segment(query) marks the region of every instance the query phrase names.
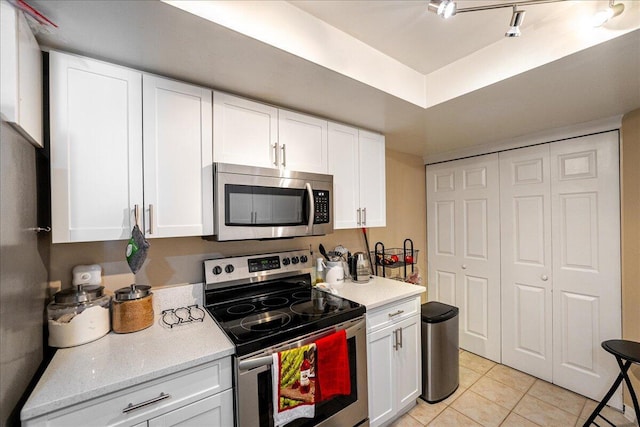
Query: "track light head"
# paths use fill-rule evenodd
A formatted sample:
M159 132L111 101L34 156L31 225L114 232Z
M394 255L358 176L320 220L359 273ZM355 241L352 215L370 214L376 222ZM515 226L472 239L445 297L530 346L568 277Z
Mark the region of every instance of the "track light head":
M513 12L509 28L505 34L505 37L518 37L521 35L520 26L523 22L526 11L522 10L519 11L515 5L513 7Z
M427 7L428 11L435 13L442 18L445 19L449 18L456 14L456 4L454 0L430 0Z
M592 25L595 27L599 27L603 25L608 21L613 18L621 14L624 10L624 4L619 3L614 5L614 0L610 0L607 8L599 11L593 16L592 21Z

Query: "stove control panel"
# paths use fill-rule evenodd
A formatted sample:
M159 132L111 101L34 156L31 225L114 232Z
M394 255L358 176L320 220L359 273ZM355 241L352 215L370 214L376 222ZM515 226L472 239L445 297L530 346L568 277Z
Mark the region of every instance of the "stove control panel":
M312 258L309 250L296 250L276 253L232 257L207 260L204 261L205 284L208 288L213 285L240 280L245 280L260 276L268 276L273 274L298 272L312 269Z

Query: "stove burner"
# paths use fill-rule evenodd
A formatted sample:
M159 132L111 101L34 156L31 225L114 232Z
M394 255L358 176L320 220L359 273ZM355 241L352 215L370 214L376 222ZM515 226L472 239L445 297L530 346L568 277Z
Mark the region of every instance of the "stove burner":
M245 303L247 304L240 304L232 306L227 309L227 313L230 314L234 315L245 314L251 312L255 310L255 306L252 304Z
M287 313L276 311L270 311L272 312L263 313L246 317L240 322L240 326L244 329L250 331L269 331L281 328L285 326L290 322L291 318Z
M317 317L336 311L339 308L329 303L325 298L321 297L310 300L292 304L290 308L293 313L306 316Z
M268 307L276 307L284 305L288 303L288 299L285 297L271 297L261 301L261 302L263 306Z
M306 299L310 298L311 294L311 292L309 291L300 291L292 294L292 297L296 299Z

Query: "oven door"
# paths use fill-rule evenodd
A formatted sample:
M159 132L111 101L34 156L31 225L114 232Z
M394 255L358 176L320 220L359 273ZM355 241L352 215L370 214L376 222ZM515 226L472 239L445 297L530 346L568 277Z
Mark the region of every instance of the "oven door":
M215 229L216 239L220 241L256 239L267 239L326 234L333 232L332 213L332 179L330 175L311 174L235 165L216 164L214 180L215 192Z
M337 330L346 329L351 379L351 394L342 396L336 396L328 400L315 404L315 418L301 418L288 423L287 427L315 426L336 427L368 425L366 330L364 317L362 317L339 325L258 353L235 360L235 392L236 426L241 427L273 427L273 411L271 363L273 353L310 343Z

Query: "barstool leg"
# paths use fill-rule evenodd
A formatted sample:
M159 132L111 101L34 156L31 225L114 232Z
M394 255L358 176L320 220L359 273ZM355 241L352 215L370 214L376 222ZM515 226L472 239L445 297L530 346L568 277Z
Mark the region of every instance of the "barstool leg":
M633 387L627 372L632 362L627 361L627 364L623 367L622 360L616 357L622 373L624 377L625 383L626 383L630 393L634 407L636 421L640 422L640 411L636 394Z
M591 425L600 412L613 395L625 377L627 371L631 365L631 361L627 361L623 366L617 356L616 357L620 366L621 372L616 379L611 387L602 400L586 421L583 427L587 427Z

